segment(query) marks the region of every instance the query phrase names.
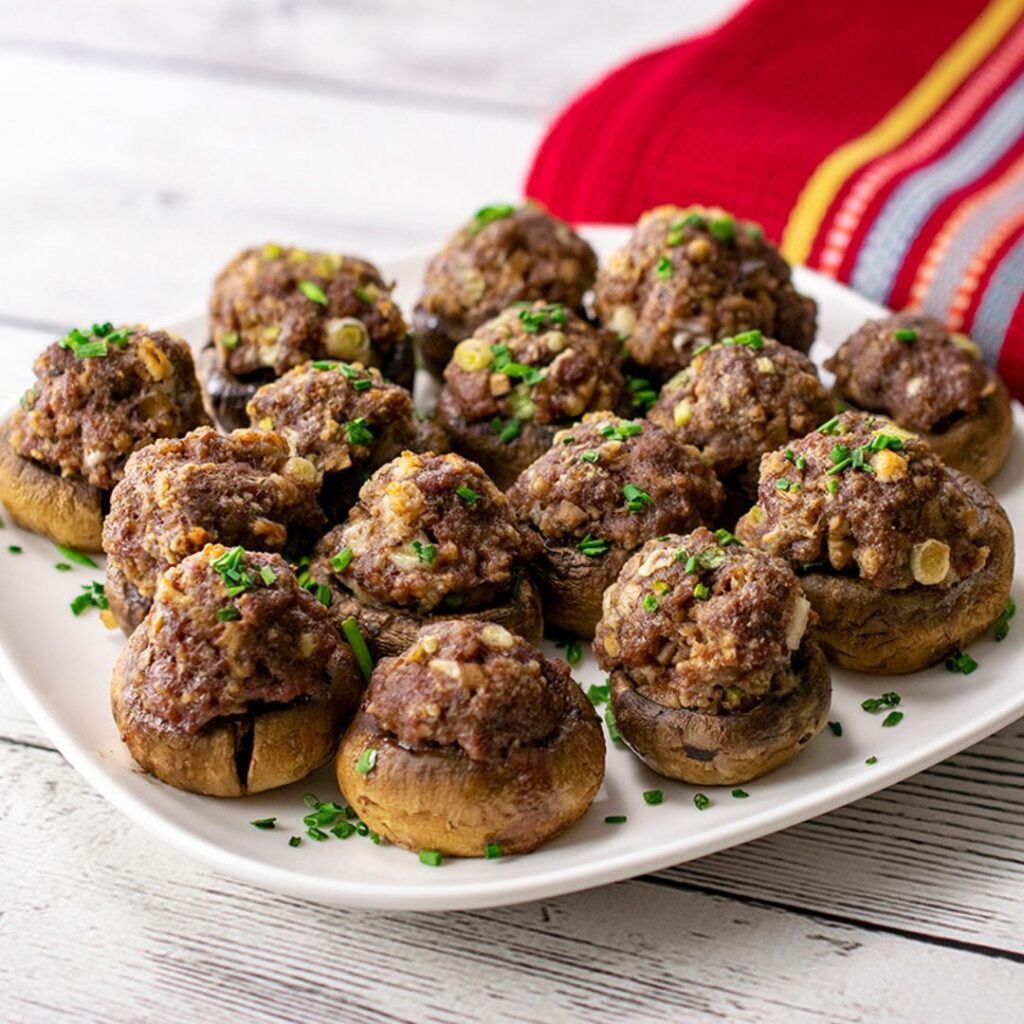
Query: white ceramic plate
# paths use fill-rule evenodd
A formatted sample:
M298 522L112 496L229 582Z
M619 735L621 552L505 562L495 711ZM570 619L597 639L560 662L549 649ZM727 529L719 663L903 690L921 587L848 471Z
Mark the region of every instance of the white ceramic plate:
M332 904L398 910L474 908L530 900L599 885L692 859L774 832L888 786L968 746L1024 714L1024 650L1019 640L1022 621L1003 644L984 639L971 649L980 666L971 676L953 674L940 667L897 680L835 671L832 719L843 723L841 739L826 730L793 763L747 786L748 799L733 799L729 789L705 789L712 806L699 812L693 803L695 788L657 777L624 748L610 746L606 781L589 814L566 834L532 855L495 860L452 860L437 868L421 865L413 854L358 837L289 847L288 837L304 834L302 795L311 791L323 799L339 797L330 766L301 783L267 795L222 801L176 791L138 772L118 739L108 708L107 682L123 637L102 628L95 611L73 619L67 606L84 582L103 579L100 569L56 573L57 552L47 541L8 526L0 536L0 670L63 755L114 805L159 837L217 869L263 887ZM820 303L820 333L813 354L820 363L844 337L879 309L824 277L800 269L796 283ZM1024 523L1024 447L1021 443L1022 410L1016 407L1017 444L993 488L1015 523ZM881 717L861 711L860 701L893 688L902 693L905 717L897 728L882 728ZM410 258L385 265L399 283L399 300L410 309L424 268L424 258ZM588 650L575 675L584 686L603 680ZM588 233L601 251L623 240L620 229L595 229ZM197 318L173 325L196 345L204 340L204 320ZM30 379L29 367L0 356L3 380ZM248 822L269 816L279 819L274 831L257 831ZM645 805L642 792L663 789L664 804ZM604 824L605 815L627 815L625 825ZM21 545L24 554L10 555L8 544Z

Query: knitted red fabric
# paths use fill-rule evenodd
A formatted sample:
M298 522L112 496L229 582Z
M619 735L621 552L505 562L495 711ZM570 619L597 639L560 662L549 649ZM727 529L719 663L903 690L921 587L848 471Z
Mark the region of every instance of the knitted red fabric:
M535 157L525 192L571 221L630 223L645 210L662 203L717 205L762 224L788 257L839 278L884 305L925 310L975 338L1021 397L1024 385L1024 0L902 0L866 0L840 5L813 0L754 0L713 33L639 57L587 90L557 117Z

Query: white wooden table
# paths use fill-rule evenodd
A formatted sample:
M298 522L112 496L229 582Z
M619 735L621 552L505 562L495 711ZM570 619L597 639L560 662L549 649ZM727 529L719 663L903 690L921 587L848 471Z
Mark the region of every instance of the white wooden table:
M67 765L0 682L0 1019L6 1021L398 1021L1020 1021L1024 996L1024 722L889 791L781 834L664 873L573 896L487 912L423 915L346 912L252 890L163 848L105 804ZM70 325L104 319L162 321L202 308L213 273L238 247L270 237L384 256L436 242L478 205L515 196L546 119L575 88L633 52L710 25L737 0L621 0L416 3L210 0L0 0L0 226L0 335L4 405L26 385L31 354Z

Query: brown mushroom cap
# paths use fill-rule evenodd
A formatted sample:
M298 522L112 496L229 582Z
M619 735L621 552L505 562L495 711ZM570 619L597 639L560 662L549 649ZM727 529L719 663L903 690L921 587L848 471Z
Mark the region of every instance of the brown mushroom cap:
M835 393L847 403L869 412L882 413L901 426L922 436L949 466L984 480L994 475L1008 455L1012 437L1012 418L1007 390L997 374L984 363L977 345L964 335L948 332L942 323L930 317L903 312L880 320L868 321L844 342L824 366L836 375Z
M343 793L369 827L401 846L459 856L483 856L489 843L498 845L505 854L528 852L568 827L586 811L600 787L604 771L605 740L596 714L564 663L547 659L528 644L493 623L466 621L437 623L421 630L416 642L400 656L378 663L359 714L340 743L337 760L338 781Z
M576 312L583 312L583 295L592 286L598 263L592 248L565 223L529 203L518 209L510 206L485 208L455 233L429 263L425 276L424 291L412 316L417 344L427 369L440 379L455 345L514 302L540 300L562 304Z
M143 769L175 787L222 797L256 792L300 779L330 757L340 727L355 708L362 686L351 651L339 644L324 607L299 587L289 566L277 555L235 551L213 544L164 573L148 615L131 636L116 665L111 690L113 716L132 755Z
M715 521L723 502L724 490L695 448L653 422L624 420L610 414L594 413L557 435L550 449L522 473L507 495L520 524L537 536L544 546L530 565L540 586L547 622L578 635L590 637L600 616L602 596L632 552L650 537L687 530Z
M660 206L642 215L628 243L612 255L598 273L594 303L603 323L626 338L629 357L662 381L687 365L695 348L754 328L803 352L810 348L815 332L816 304L793 288L790 267L756 225L738 221L718 208Z

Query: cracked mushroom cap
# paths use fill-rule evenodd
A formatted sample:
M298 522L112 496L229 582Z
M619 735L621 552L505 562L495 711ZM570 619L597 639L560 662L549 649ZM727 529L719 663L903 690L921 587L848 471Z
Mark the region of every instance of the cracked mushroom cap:
M137 325L118 327L94 324L91 332L73 331L64 339L47 347L34 363L36 382L23 395L20 408L11 415L9 440L14 452L61 476L81 479L100 490L110 490L122 476L128 455L158 439L179 436L207 422L189 344L174 334Z
M801 351L808 351L815 335L816 304L798 293L792 284L790 267L756 225L738 220L718 208L660 206L640 217L630 241L611 256L597 276L595 307L603 323L627 340L628 357L663 381L684 367L701 345L755 329Z
M303 777L331 755L342 720L353 713L362 687L352 654L338 640L325 609L297 583L291 568L279 556L211 545L163 573L150 610L119 658L112 686L112 704L117 725L135 760L146 770L174 786L214 795L237 795L282 785Z

